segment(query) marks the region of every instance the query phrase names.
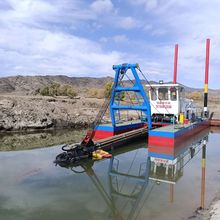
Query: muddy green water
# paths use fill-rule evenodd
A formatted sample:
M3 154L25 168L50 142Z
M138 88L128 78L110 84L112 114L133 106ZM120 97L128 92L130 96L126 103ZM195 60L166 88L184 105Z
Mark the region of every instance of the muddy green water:
M177 165L176 170L170 165L167 171L163 164L165 159L158 157L156 159L151 156L146 142L136 142L114 150L112 159L108 159L92 163L87 161L81 166L65 168L56 165L52 162L61 151L60 145L49 147L43 145L36 149L29 149L37 146L29 141L25 142L25 134L22 139L22 146L10 148L4 148L0 153L0 219L3 220L51 220L63 220L67 219L76 220L82 220L95 219L93 220L121 219L143 220L150 219L167 219L171 220L186 219L194 214L193 213L200 205L201 193L202 153L201 141L198 145L188 143L188 147L181 147L174 157L173 164ZM207 207L220 190L220 133L209 132L206 150L206 161L205 204ZM157 172L155 169L155 161L160 162ZM16 144L21 142L14 139L19 137L13 137ZM11 139L7 137L7 144ZM0 137L6 141L6 137ZM76 130L75 136L79 135ZM80 141L75 138L74 141ZM194 152L193 156L190 152Z

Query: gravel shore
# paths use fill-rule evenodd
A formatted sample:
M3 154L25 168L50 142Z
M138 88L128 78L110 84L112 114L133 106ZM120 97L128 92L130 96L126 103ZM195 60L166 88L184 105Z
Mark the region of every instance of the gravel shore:
M11 131L38 130L43 129L71 128L85 128L89 126L93 121L103 101L104 100L80 97L72 99L67 97L54 97L32 96L24 96L4 95L0 95L0 132Z
M215 197L211 203L208 208L202 209L198 208L193 214L193 215L187 218L189 220L220 220L220 193L219 195Z
M220 218L220 200L218 200L215 202L214 203L211 207L210 212L211 217L210 220L219 220Z

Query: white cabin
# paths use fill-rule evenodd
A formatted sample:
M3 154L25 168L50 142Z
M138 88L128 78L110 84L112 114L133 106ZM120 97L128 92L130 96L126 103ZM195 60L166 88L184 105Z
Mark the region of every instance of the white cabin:
M185 90L183 86L179 84L171 84L157 83L159 84L146 85L148 93L148 97L150 102L151 108L151 114L152 116L156 116L160 115L162 117L170 116L174 116L178 119L179 114L182 113L184 114L186 118L190 118L193 111L195 113L193 101L185 98Z

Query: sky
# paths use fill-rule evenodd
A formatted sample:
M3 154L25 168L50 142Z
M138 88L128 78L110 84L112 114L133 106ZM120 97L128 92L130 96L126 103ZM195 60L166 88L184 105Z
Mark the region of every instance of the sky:
M0 0L0 77L19 75L58 75L99 77L108 76L115 77L111 65L125 63L138 63L149 80L157 80L171 81L173 77L173 59L175 43L179 43L178 75L177 81L189 86L202 88L204 83L205 55L206 39L210 38L211 42L210 55L210 65L209 88L220 88L220 70L220 0L214 0L108 0Z

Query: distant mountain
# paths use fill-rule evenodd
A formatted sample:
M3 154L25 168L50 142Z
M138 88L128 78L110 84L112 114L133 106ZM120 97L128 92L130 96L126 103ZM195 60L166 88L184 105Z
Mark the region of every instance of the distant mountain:
M96 78L88 77L70 77L61 75L58 75L54 76L20 76L8 77L0 78L0 93L10 93L15 92L21 94L34 94L38 89L42 89L46 86L56 83L61 84L66 84L70 85L74 87L78 90L82 90L90 88L102 88L107 82L112 81L113 81L113 78L109 77Z
M6 78L0 78L0 93L9 93L15 91L15 89L8 79Z
M95 77L70 77L62 75L51 76L47 75L49 76L22 76L6 77L0 78L0 94L8 93L27 94L33 94L38 90L44 88L44 87L55 83L62 84L67 84L72 86L76 88L77 91L85 91L86 89L95 88L103 88L106 83L109 82L113 82L113 78L111 77L93 78ZM201 88L193 88L182 85L186 88L186 92L191 92L198 91L202 93L203 93L203 89ZM220 90L215 90L209 89L209 93L212 95L220 95ZM148 82L144 80L142 80L143 85L144 84L149 84L147 83L154 84L158 82L152 81ZM129 81L126 82L129 83Z

